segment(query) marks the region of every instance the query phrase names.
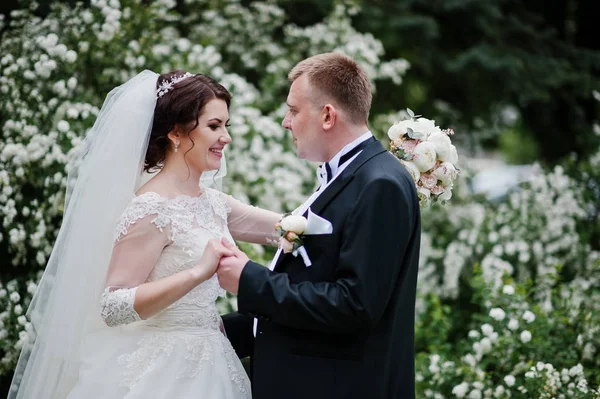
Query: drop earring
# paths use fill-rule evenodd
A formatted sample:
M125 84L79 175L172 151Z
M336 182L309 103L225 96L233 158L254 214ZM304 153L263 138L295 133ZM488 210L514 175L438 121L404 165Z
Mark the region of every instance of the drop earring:
M175 146L174 152L177 153L178 151L179 142L177 142L176 141Z

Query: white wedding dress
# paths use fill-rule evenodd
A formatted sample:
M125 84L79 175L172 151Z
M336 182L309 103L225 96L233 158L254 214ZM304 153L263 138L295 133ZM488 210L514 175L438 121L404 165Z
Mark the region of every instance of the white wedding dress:
M120 285L106 288L101 301L101 314L108 327L88 336L84 342L78 381L67 399L114 398L240 399L252 397L249 380L229 341L220 329L221 320L214 301L226 292L220 288L216 275L201 284L168 308L147 320L141 320L133 308L136 287L143 282L155 281L198 264L208 240L224 237L233 242L232 234L243 241L263 242L277 214L246 205L216 190L206 189L200 197L181 196L170 200L150 191L135 197L122 215L119 225L109 273Z

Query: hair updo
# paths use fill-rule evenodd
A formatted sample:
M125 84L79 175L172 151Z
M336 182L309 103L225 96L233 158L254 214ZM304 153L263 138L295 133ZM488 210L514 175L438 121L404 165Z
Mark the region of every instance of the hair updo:
M145 158L144 171L153 172L162 167L168 151L170 141L167 135L178 125L189 133L197 127L199 116L207 102L213 99L220 99L226 102L228 109L231 101L231 94L223 86L207 75L196 74L177 83L164 95L157 99L154 114L153 125ZM166 81L170 81L175 76L182 76L185 72L179 70L160 75L157 82L157 88Z

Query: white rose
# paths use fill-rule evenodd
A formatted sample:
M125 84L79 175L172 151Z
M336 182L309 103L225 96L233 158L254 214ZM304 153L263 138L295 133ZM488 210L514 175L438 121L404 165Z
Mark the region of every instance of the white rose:
M523 343L527 343L531 341L532 337L532 335L529 331L525 330L520 334L520 338Z
M505 317L505 312L500 308L495 308L491 309L489 314L490 316L491 317L498 321L502 321Z
M64 120L60 120L57 125L57 129L62 132L66 132L69 131L70 127L70 124L66 121Z
M464 382L452 388L452 393L458 398L464 398L469 388L469 387L468 383Z
M47 36L46 37L46 44L48 47L52 47L56 45L57 44L59 39L57 35L53 33L51 33Z
M518 321L515 319L510 319L508 325L508 327L509 329L514 331L514 330L518 329L519 325Z
M443 201L447 201L451 199L452 195L452 190L451 188L447 188L438 196L439 200Z
M434 145L429 142L425 141L420 143L415 147L413 160L412 160L420 172L426 172L432 168L435 165L437 156L436 154Z
M481 327L482 332L487 336L491 335L494 331L493 327L489 324L485 323L487 324L483 324Z
M33 282L29 282L28 286L27 287L27 292L33 295L37 289L37 284Z
M515 377L511 375L508 375L504 377L504 381L508 387L513 386L515 383Z
M499 385L494 392L494 396L497 397L501 397L505 392L505 388L501 385Z
M533 322L535 319L536 318L534 313L528 310L523 314L523 319L529 323Z
M434 144L436 153L441 161L447 161L449 157L451 149L452 144L450 138L445 133L439 132L435 132L430 135L427 140L428 141Z
M14 292L13 291L10 295L10 300L15 303L19 302L21 298L19 294L20 293Z
M435 121L424 118L420 118L413 122L412 127L414 131L425 134L425 140L431 135L435 133L441 133L441 129L435 125Z
M457 173L456 169L452 163L447 162L443 162L432 172L432 176L433 176L442 182L442 185L447 186L453 183L456 177Z
M64 59L68 62L70 63L74 63L77 59L77 54L75 51L71 50L69 50L65 55Z
M492 343L490 339L491 338L485 337L480 341L480 344L481 348L484 353L489 353L492 347Z
M280 223L283 230L288 232L290 231L295 233L299 235L305 232L307 224L307 219L302 216L298 215L292 215L284 218Z
M77 85L77 79L74 77L72 77L68 79L67 83L67 87L72 90L73 89L75 89Z
M416 183L419 181L420 177L420 172L419 170L413 162L409 161L400 160L400 161L410 174L415 182Z
M514 287L511 285L504 285L503 289L503 293L507 295L513 295L515 291Z
M392 125L388 130L388 136L391 140L395 140L401 137L405 134L407 133L407 128L412 127L413 125L413 121L411 120L405 120L403 121L397 122Z
M456 147L454 145L450 145L450 152L447 159L443 159L443 161L445 161L449 162L453 164L457 164L458 162L458 156Z
M74 119L78 118L79 114L79 112L77 109L73 108L69 108L66 113L69 118Z

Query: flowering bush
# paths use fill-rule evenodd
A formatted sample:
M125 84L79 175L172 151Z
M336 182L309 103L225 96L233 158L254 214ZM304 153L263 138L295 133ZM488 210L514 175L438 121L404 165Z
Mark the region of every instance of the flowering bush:
M562 166L556 166L551 172L540 174L520 189L509 194L506 200L499 203L491 203L483 200L459 201L449 208L439 207L432 208L423 213L423 238L420 276L422 289L434 292L444 297L456 298L459 294L461 285L467 284L471 273L470 265L480 262L484 278L497 289L502 282L502 276L507 273L519 281L535 280L538 285L549 287L558 274L570 279L575 276L586 277L600 255L589 245L588 234L582 227L584 221L588 220L589 207L584 199L585 187L578 181L566 175ZM542 299L548 300L549 290L538 291Z
M419 397L506 398L600 398L600 339L600 319L596 316L600 310L600 257L592 237L598 234L598 208L599 156L594 154L590 160L566 167L573 177L569 176L561 165L542 173L500 202L491 202L475 198L456 197L452 207L435 207L423 212L423 228L417 324Z
M476 273L471 285L476 310L468 320L457 320L453 310L437 301L429 301L417 329L425 331L434 327L438 340L418 341L421 350L417 359L418 397L439 398L447 397L474 398L600 398L600 361L597 355L600 348L600 319L596 318L597 308L588 301L580 301L580 295L598 298L600 286L588 287L584 292L579 292L561 283L553 289L552 309L546 312L531 295L536 287L520 284L516 284L510 279L497 290L488 285L480 268L476 268ZM600 275L600 264L596 264L595 272ZM435 325L428 323L436 319Z

